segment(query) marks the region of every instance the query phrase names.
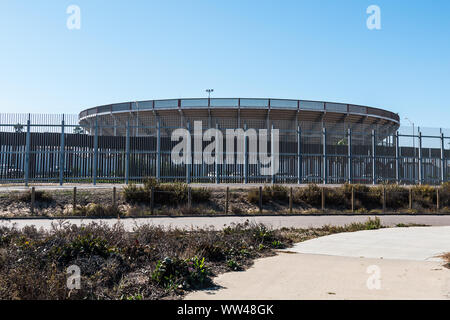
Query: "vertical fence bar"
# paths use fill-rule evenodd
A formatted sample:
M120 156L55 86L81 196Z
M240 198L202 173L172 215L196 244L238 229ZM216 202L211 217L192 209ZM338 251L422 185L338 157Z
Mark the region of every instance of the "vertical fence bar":
M30 157L30 153L31 135L31 131L30 114L28 114L27 126L26 143L25 163L24 174L25 172L25 186L28 186L29 182L29 177Z
M125 153L126 151L125 160L125 184L129 184L129 180L130 160L130 126L129 119L127 120L126 133L126 138Z
M244 135L244 174L244 183L247 184L248 182L248 151L247 153L248 145L248 139L247 135ZM244 130L246 133L247 129L247 125L245 122L244 126Z
M192 150L191 149L191 134L190 136L191 131L190 126L190 122L187 122L187 131L189 132L188 141L188 146L186 151L184 152L189 152L189 154L187 154L185 158L186 174L186 183L189 184L190 184L191 180L191 160L189 159L192 159L191 154Z
M399 184L400 182L400 150L399 137L399 133L400 132L396 131L395 136L395 159L396 183Z
M351 184L353 180L352 177L353 168L352 167L352 132L351 128L348 128L348 143L347 141L348 147L348 183L350 183Z
M219 134L219 128L218 123L216 123L216 127L215 144L215 183L218 184L220 183L219 172L219 160L221 156L219 152L219 147L221 143L219 140L220 135Z
M423 161L422 156L423 158L422 151L422 134L419 127L419 148L418 152L419 156L419 184L422 184L424 179L423 174Z
M445 145L444 134L445 133L441 132L441 138L440 136L441 141L440 152L440 160L441 164L440 177L441 183L444 183L445 181L445 173L446 175L445 168Z
M96 115L95 122L95 126L94 145L94 149L93 168L92 174L93 176L93 184L96 185L97 180L97 176L98 156L98 119Z
M328 175L327 168L327 147L326 149L327 141L327 135L326 128L323 128L322 131L323 150L322 161L322 176L323 184L327 184L327 179Z
M65 124L64 113L62 116L61 128L60 147L59 176L59 183L62 187L64 178L65 158Z
M297 169L298 173L297 174L298 184L301 184L302 180L302 159L301 140L301 128L299 125L297 128Z
M157 143L156 166L156 178L159 183L161 177L160 176L161 157L161 130L160 121L158 118L157 125Z
M274 131L274 126L272 123L271 128L271 168L271 182L273 185L276 181L276 174L274 169L275 165L275 150Z
M372 163L372 184L375 185L377 181L376 170L376 134L375 130L372 130L371 137L372 155L371 153Z

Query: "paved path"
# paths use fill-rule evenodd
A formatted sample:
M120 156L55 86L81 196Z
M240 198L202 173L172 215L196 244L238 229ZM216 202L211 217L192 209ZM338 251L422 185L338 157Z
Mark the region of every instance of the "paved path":
M436 256L444 252L450 252L450 227L416 227L414 228L397 228L339 234L318 238L300 243L289 249L281 251L277 256L257 260L252 268L244 272L225 273L214 279L219 288L214 290L197 291L187 296L187 299L356 299L450 299L450 272Z
M437 256L450 251L450 227L421 227L397 228L363 231L352 233L343 233L317 238L300 243L289 249L292 252L340 256L355 257L425 261L439 260Z
M333 215L329 216L266 216L244 217L227 216L211 217L167 217L153 218L119 219L127 230L132 230L136 225L149 224L187 229L194 228L211 227L215 229L220 229L227 225L234 223L243 223L247 220L256 223L261 223L274 228L288 227L303 228L315 227L316 228L326 225L341 226L355 222L365 222L369 217L374 218L377 216L368 216ZM48 219L0 219L0 226L12 226L14 223L18 228L33 225L39 228L50 229L52 223L58 223L62 221L76 225L87 224L92 222L101 223L112 225L119 221L116 219L72 219L68 220ZM379 216L383 225L390 226L395 226L400 223L406 224L410 223L419 224L423 224L431 226L450 226L450 216L420 215L388 215L384 216Z

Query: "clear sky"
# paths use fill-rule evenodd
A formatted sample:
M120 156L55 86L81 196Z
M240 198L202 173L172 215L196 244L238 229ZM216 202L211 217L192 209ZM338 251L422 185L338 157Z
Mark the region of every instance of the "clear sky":
M408 117L421 126L450 127L450 1L356 0L264 1L260 0L158 1L102 1L98 0L48 1L0 0L0 112L63 113L77 113L85 108L108 103L165 98L204 97L206 88L215 88L214 97L269 97L336 101L385 108ZM367 7L373 3L381 8L381 30L370 30L366 27ZM79 5L81 12L81 30L69 30L66 25L68 5Z

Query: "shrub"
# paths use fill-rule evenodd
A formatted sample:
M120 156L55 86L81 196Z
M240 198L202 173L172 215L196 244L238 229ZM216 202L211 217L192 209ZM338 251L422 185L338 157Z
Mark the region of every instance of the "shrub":
M198 203L207 202L210 200L211 196L211 191L205 188L193 188L192 187L191 192L192 201Z
M144 181L142 188L132 184L124 188L124 197L126 202L133 203L140 203L149 204L151 200L151 190L154 189L155 204L180 204L188 202L188 185L184 183L159 183L153 178L149 178ZM205 188L192 188L191 193L192 201L197 203L208 202L211 196L211 192Z
M270 201L275 201L284 202L288 201L289 196L288 194L288 190L286 187L279 185L273 185L269 186L264 186L262 189L262 203L264 204ZM255 204L259 204L260 196L259 187L257 190L256 188L248 191L247 195L247 199L250 203Z
M52 196L48 193L44 191L35 191L35 201L38 202L49 203L53 201L54 200ZM27 192L19 194L17 197L17 200L23 202L31 202L31 191L27 191Z
M272 185L270 186L265 186L263 189L263 193L267 194L266 195L266 198L270 199L273 201L287 202L289 199L288 189L286 187L279 185ZM264 200L264 196L263 194L263 198Z
M312 206L320 206L321 204L321 190L317 185L313 184L309 184L307 187L303 188L298 188L295 193L293 197L293 201L296 203L305 203Z
M236 271L240 271L241 269L241 268L237 262L235 260L231 259L227 261L227 267L231 270Z
M123 194L126 202L131 203L149 203L150 201L150 195L146 188L138 187L134 184L131 184L123 188Z
M84 206L78 207L74 209L73 214L77 216L96 217L115 217L121 214L120 210L115 206L111 205L107 206L100 204L91 203L86 206Z
M76 239L69 243L60 247L58 246L53 248L52 254L55 256L58 261L65 264L76 259L80 257L89 257L94 255L99 256L103 258L107 258L110 254L114 252L114 248L109 247L106 240L95 236L91 234L85 235L79 235Z
M436 202L436 190L434 187L427 185L416 185L412 187L413 198L413 202L423 208L432 208Z
M197 256L188 260L184 260L176 258L171 258L167 257L163 260L158 262L155 269L152 274L152 280L158 284L168 289L174 289L180 286L185 289L198 289L210 284L210 273L205 263L205 258L198 258Z

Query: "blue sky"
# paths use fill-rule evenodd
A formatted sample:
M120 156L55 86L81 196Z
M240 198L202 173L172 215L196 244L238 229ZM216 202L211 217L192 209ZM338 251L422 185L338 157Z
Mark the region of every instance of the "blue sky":
M44 1L3 0L0 4L0 112L75 113L92 106L117 102L149 99L205 96L204 88L215 88L215 97L269 97L337 101L385 108L406 116L422 126L449 127L450 105L450 1L356 0L266 1L259 0L223 1L103 1L98 0ZM381 8L382 30L368 30L366 26L366 8L373 3ZM81 30L68 30L66 9L71 3L81 7Z

